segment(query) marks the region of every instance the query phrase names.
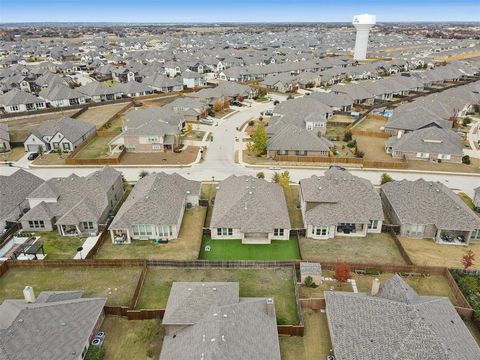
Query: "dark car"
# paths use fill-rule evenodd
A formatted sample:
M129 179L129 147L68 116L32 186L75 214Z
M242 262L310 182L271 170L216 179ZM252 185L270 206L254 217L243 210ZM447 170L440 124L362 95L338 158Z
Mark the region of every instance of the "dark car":
M39 155L40 154L36 152L34 153L29 154L28 159L29 160L35 160Z
M343 167L336 165L330 165L329 169L330 167L330 169L335 168L335 169L344 171L347 170Z

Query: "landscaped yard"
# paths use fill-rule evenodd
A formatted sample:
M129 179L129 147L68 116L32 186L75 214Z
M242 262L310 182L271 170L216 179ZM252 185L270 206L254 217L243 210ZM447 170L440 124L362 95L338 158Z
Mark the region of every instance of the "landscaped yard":
M23 299L23 290L26 285L32 286L37 295L42 291L62 291L83 290L85 297L103 297L107 298L107 304L114 306L125 306L129 305L139 278L141 270L141 267L121 267L109 268L79 267L57 268L30 267L28 268L10 268L0 279L0 304L6 299Z
M197 260L201 242L203 225L207 210L203 207L196 207L185 211L178 239L173 240L166 244L156 244L153 240L147 241L134 240L131 244L113 244L108 236L96 256L97 259L122 259L135 258L181 260Z
M450 301L456 306L458 303L446 279L440 275L432 275L430 276L413 276L403 277L406 281L419 295L428 296L440 296L449 297ZM340 283L334 280L335 281L326 281L318 286L317 288L309 288L302 285L300 289L300 298L324 298L324 291L329 291L331 286L334 286L336 291L353 292L352 287L350 283ZM376 277L383 283L395 275L392 273L383 273L379 275L364 275L358 274L351 272L351 278L355 280L359 292L370 293L373 281ZM322 276L330 278L333 278L335 272L326 270L328 271L323 271Z
M69 155L65 153L61 155L57 154L59 153L52 152L50 153L45 153L42 155L37 157L32 163L32 164L37 165L63 165L65 164L65 160L68 156Z
M281 355L283 360L296 360L325 359L330 353L332 346L328 326L326 314L319 311L315 311L308 309L302 311L305 324L305 333L303 337L295 336L284 336L280 337L280 343Z
M277 318L277 322L285 324L296 324L298 321L294 290L294 273L292 268L262 269L228 269L214 268L210 269L196 268L169 268L149 267L137 306L138 309L161 309L165 308L172 283L173 281L200 282L240 282L240 297L272 297L275 303Z
M200 252L200 259L205 260L295 260L300 258L298 251L297 241L296 237L292 237L288 240L272 240L271 244L242 244L240 240L213 240L208 237L204 237ZM208 251L204 250L208 244L212 250Z
M288 209L292 229L303 228L304 224L303 223L302 213L299 207L300 201L299 197L299 193L300 187L296 185L291 185L287 188L284 188L284 191Z
M343 139L343 136L346 130L346 128L348 124L342 125L334 124L327 122L327 127L325 136L328 138L334 136L340 136L341 139Z
M364 159L368 160L375 161L401 162L401 160L392 158L393 157L385 152L385 144L386 138L380 138L369 136L364 136L354 135L354 139L357 139L358 149L359 150L364 152Z
M37 241L37 243L43 244L46 256L45 260L72 259L77 253L77 248L81 246L86 239L78 237L70 236L64 237L59 235L57 231L50 232L38 232L34 235L40 237Z
M116 136L96 136L93 140L80 151L75 157L77 159L87 159L110 158L115 158L119 156L119 153L112 154L109 150L108 143Z
M201 131L193 130L191 131L186 133L180 136L181 141L182 140L201 141L203 138L205 134L205 131Z
M400 241L415 265L426 266L444 266L450 268L462 268L462 256L470 249L478 256L480 256L480 244L472 244L467 246L459 245L448 245L435 243L432 239L415 239L404 237L399 237ZM480 262L476 260L471 268L480 269Z
M149 320L133 321L125 318L114 316L107 316L104 321L101 327L101 331L104 331L106 335L103 346L105 349L105 355L104 360L109 360L126 359L133 360L158 359L161 349L164 336L164 329L159 320Z
M323 240L319 240L304 238L300 238L299 242L302 256L303 259L314 261L340 261L366 263L401 264L405 264L403 259L395 243L390 234L385 233L379 234L369 234L365 237L345 237L337 236L333 239Z

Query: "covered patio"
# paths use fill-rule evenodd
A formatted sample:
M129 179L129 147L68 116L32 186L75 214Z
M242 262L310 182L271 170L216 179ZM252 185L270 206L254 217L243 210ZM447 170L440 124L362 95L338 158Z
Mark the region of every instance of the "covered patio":
M366 234L366 230L367 228L365 224L347 223L339 223L336 227L336 233L337 235L348 236L365 236Z
M468 245L471 235L471 231L451 230L439 229L437 233L435 240L438 243L442 244L461 245Z

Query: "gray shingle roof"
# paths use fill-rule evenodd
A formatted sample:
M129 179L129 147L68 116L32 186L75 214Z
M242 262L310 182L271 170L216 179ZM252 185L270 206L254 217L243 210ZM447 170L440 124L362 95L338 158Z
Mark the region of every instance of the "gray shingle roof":
M6 141L9 142L10 140L9 132L9 128L7 124L1 123L0 124L0 140Z
M7 106L26 104L35 103L40 103L44 101L31 94L19 89L13 89L8 92L0 96L0 105Z
M183 121L183 117L172 110L168 108L158 107L147 107L128 111L125 115L124 130L123 134L126 136L132 135L133 136L143 136L156 135L160 136L171 135L175 135L179 133L179 124Z
M40 126L36 129L31 132L41 139L45 136L53 136L59 132L68 140L74 144L78 141L83 137L90 133L95 129L95 125L81 120L64 117L57 119L49 120L42 122Z
M480 348L451 303L447 298L418 296L399 276L395 276L382 285L377 295L359 293L325 292L326 310L332 342L337 360L392 360L399 359L422 360L471 360L480 358Z
M274 135L269 139L267 149L270 150L290 150L294 151L301 150L307 151L328 152L333 145L329 140L323 137L320 137L305 129L294 125L287 122L282 125L278 124L277 123ZM283 118L279 121L283 123Z
M238 229L243 232L272 232L274 228L280 228L289 229L291 228L286 201L283 190L279 185L249 176L238 176L232 175L220 183L216 196L211 222L211 228L218 228L224 227Z

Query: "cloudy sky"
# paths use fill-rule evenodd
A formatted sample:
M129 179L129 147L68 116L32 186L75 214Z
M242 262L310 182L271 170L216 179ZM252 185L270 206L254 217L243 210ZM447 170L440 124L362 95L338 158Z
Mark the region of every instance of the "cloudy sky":
M397 22L424 21L480 21L480 0L404 0L400 1L390 0L336 0L243 0L237 1L221 0L70 0L0 0L0 22L100 22L270 22L336 22L351 21L353 15L367 12L377 15L377 21Z

